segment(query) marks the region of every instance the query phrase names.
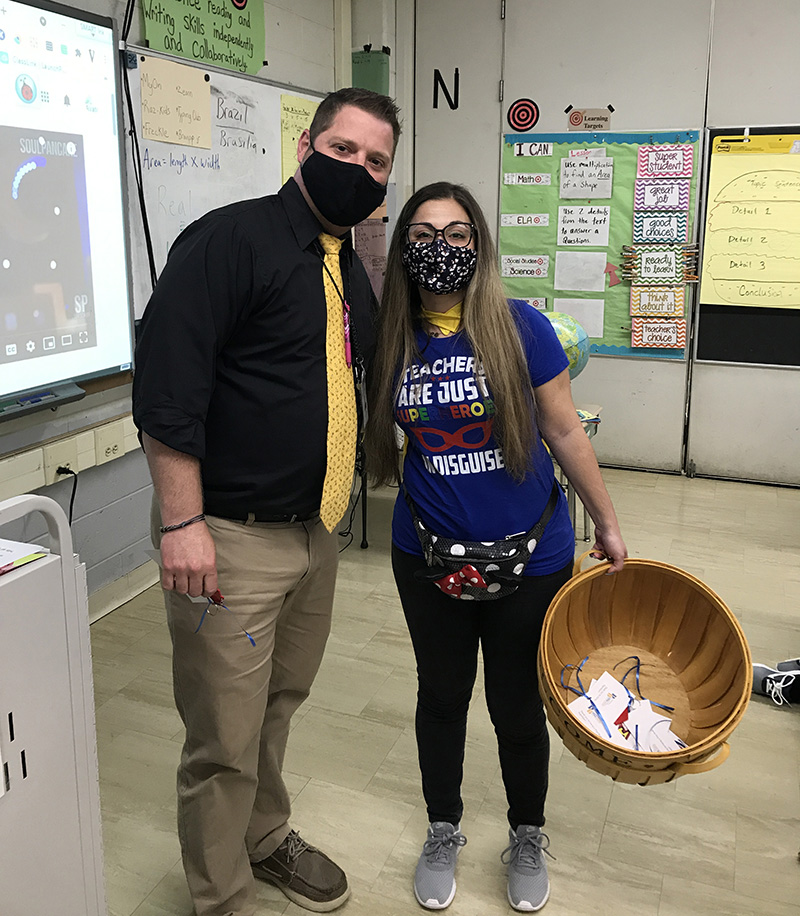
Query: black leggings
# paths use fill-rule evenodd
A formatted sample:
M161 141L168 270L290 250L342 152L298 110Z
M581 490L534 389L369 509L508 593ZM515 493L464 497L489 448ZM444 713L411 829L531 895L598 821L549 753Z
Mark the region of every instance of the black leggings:
M416 580L414 571L427 568L424 560L392 547L393 571L415 651L418 677L416 732L424 796L430 821L460 822L463 810L461 788L468 708L476 675L478 643L483 651L486 702L498 740L500 764L509 807L508 820L514 831L520 824L544 826L544 803L548 785L549 739L537 678L537 653L544 616L555 593L570 577L572 564L553 574L525 578L516 592L498 600L466 602L444 595L432 583Z

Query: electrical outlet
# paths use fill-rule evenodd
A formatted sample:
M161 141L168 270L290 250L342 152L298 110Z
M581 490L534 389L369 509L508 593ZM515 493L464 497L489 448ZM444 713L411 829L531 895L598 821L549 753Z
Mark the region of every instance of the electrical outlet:
M95 429L95 442L96 464L99 465L122 456L125 452L124 443L124 426L123 421L119 420L104 425Z
M45 482L48 486L65 477L56 472L57 467L67 467L76 472L78 471L78 455L77 438L73 437L57 441L43 447L44 461Z

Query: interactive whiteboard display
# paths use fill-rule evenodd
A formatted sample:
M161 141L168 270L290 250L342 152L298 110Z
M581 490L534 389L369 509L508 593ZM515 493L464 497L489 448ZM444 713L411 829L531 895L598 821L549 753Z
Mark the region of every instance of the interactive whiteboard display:
M130 366L132 343L124 226L122 162L118 122L117 54L111 20L46 2L25 3L5 0L0 5L0 270L0 407L7 407L16 393L30 391L54 398L51 388L62 382L122 370Z

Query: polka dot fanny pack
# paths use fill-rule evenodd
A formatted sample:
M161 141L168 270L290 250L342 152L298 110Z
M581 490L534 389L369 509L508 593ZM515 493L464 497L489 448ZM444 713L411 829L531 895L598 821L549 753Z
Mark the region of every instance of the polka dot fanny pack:
M559 487L554 479L549 500L540 519L528 532L489 542L474 542L436 535L422 521L404 485L403 492L411 511L414 525L429 571L420 570L416 574L417 578L431 582L447 595L460 600L491 600L503 597L516 591L522 580L525 568L557 504Z

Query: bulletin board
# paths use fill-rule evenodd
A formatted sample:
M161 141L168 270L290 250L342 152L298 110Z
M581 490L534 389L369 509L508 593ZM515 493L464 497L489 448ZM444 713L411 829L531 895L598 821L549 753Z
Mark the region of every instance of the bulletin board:
M623 278L623 249L635 242L648 245L659 258L663 247L677 250L672 262L681 261L681 246L690 244L694 232L699 136L697 131L648 133L507 134L502 137L499 246L501 270L507 293L543 310L568 312L585 327L594 354L685 359L686 298L682 271L669 284L660 280L637 290ZM637 332L648 309L656 309L655 320L681 331L668 346L638 346ZM653 162L666 162L662 172Z
M708 172L706 182L702 265L698 307L697 359L781 366L800 366L800 127L786 128L722 129L710 131Z

